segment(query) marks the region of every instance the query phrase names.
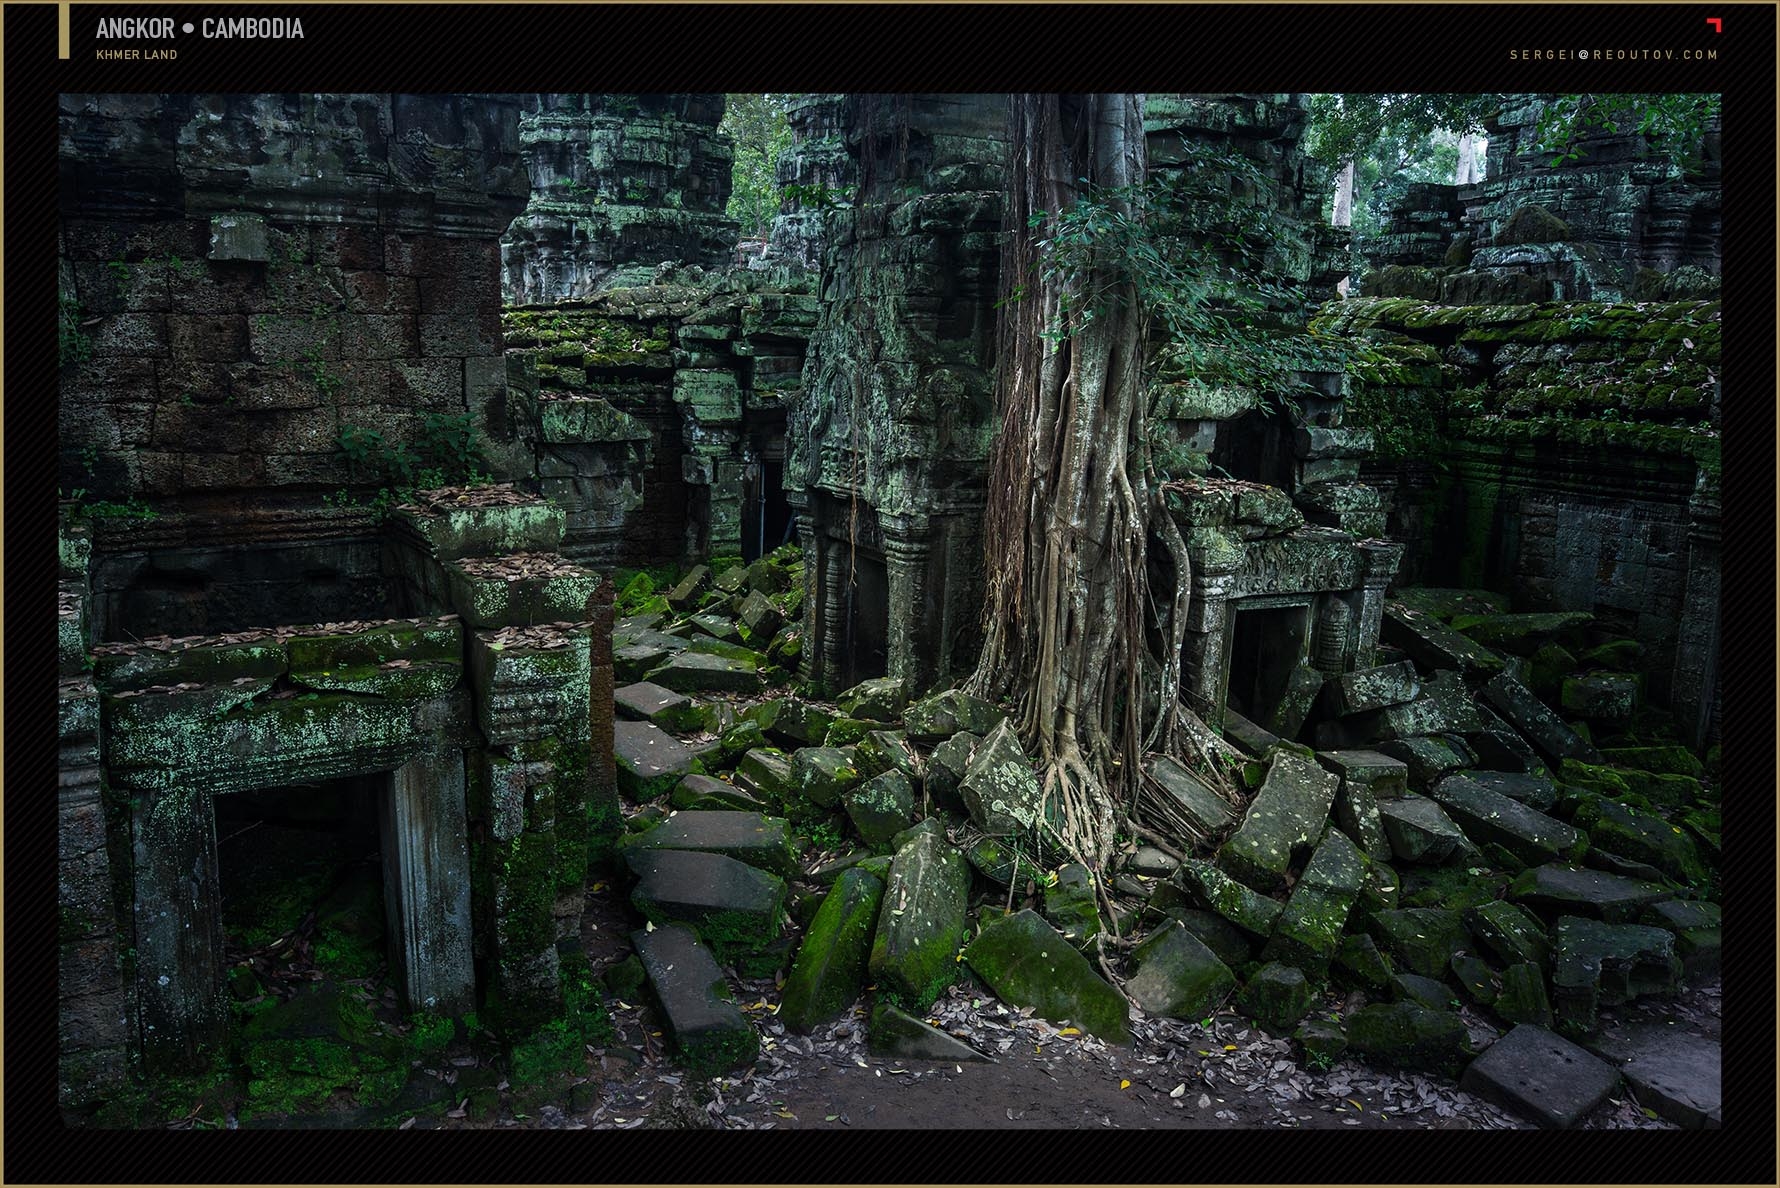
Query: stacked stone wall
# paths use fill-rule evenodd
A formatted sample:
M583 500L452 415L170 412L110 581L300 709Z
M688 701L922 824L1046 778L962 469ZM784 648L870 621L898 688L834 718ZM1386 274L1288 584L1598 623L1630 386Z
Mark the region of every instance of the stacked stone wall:
M1350 411L1373 426L1385 451L1363 473L1391 496L1388 532L1407 544L1400 583L1489 588L1511 596L1516 610L1585 610L1643 644L1649 693L1693 721L1716 696L1704 674L1715 664L1717 630L1716 553L1721 351L1719 301L1450 307L1399 298L1330 303L1316 325L1324 333L1355 336L1371 345L1352 368Z

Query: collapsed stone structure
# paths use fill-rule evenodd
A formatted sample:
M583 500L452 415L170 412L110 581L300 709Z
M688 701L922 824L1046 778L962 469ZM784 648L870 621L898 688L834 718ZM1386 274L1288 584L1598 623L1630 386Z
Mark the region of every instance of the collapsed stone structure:
M1397 448L1365 464L1366 477L1389 494L1389 535L1408 543L1403 578L1433 585L1485 586L1514 593L1516 609L1586 611L1616 624L1645 648L1650 695L1675 709L1690 742L1703 747L1716 739L1719 520L1720 330L1719 148L1715 125L1686 162L1673 164L1636 132L1591 137L1580 160L1555 164L1533 147L1540 96L1491 120L1488 180L1476 186L1412 187L1387 233L1358 246L1370 266L1359 301L1328 307L1319 330L1373 340L1373 355L1354 369L1355 398L1381 433L1395 435Z
M129 1048L158 1068L212 1063L227 1020L222 903L242 889L219 885L217 804L252 790L301 799L340 780L379 816L390 956L408 1010L465 1011L481 1000L522 1024L561 1010L556 942L577 936L586 866L618 828L610 754L610 583L560 557L564 512L512 487L442 491L387 518L333 497L365 480L341 449L342 425L357 425L404 449L440 422L482 431L501 470L526 474L534 464L513 449L500 324L499 236L524 203L515 102L470 96L63 96L61 457L67 491L61 558L61 771L63 1099L78 1104L118 1080Z
M106 1096L135 1052L153 1067L202 1066L228 1039L242 946L230 932L230 839L285 801L376 819L359 837L379 853L388 965L405 1011L488 1014L511 1042L558 1020L571 1066L594 1024L579 925L590 866L621 856L639 915L632 1000L645 980L684 1061L703 1072L747 1064L757 1037L721 987L786 969L785 1012L799 1031L823 1025L877 982L871 1036L892 1051L972 1057L919 1018L963 968L1004 998L1124 1039L1126 1004L1083 956L1113 901L1120 930L1148 930L1125 987L1146 1011L1197 1018L1242 984L1242 1009L1280 1031L1296 1029L1326 978L1392 997L1339 1028L1305 1023L1302 1046L1454 1070L1470 1056L1441 978L1509 1021L1590 1030L1598 1006L1673 987L1716 961L1716 907L1698 901L1717 842L1716 792L1694 755L1641 737L1666 703L1703 748L1716 715L1716 438L1672 419L1717 421L1718 305L1691 295L1717 264L1711 187L1665 175L1628 147L1596 158L1617 198L1583 203L1576 178L1510 163L1532 113L1504 113L1483 188L1420 192L1376 255L1363 300L1331 301L1349 245L1315 216L1316 170L1297 150L1305 111L1295 95L1148 96L1150 169L1163 176L1206 148L1252 161L1275 232L1250 275L1295 297L1272 329L1304 350L1295 393L1159 377L1151 410L1194 574L1182 698L1233 745L1208 767L1150 756L1144 819L1169 836L1102 873L1046 861L1037 781L1003 710L950 691L976 657L1001 221L1003 97L804 95L778 177L792 189L764 252L737 268L718 95L544 96L63 97L62 457L66 489L61 549L62 1097L71 1108ZM1427 422L1445 427L1455 479L1389 450ZM865 847L806 872L794 843L819 827L842 827ZM1533 199L1573 229L1525 253ZM277 1065L283 1032L256 1021L246 1063ZM1033 985L1026 958L1054 948L1054 984ZM406 494L422 476L497 480ZM1640 309L1604 303L1633 290L1666 298ZM1042 884L1032 912L993 907Z

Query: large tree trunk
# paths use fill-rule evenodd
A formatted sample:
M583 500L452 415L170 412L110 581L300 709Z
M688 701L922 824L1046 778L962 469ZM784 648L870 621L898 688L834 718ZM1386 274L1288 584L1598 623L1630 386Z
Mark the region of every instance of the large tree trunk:
M1343 162L1337 177L1330 222L1332 226L1341 227L1351 226L1355 177L1355 160L1350 157Z
M1146 730L1160 711L1143 703L1146 552L1152 501L1142 464L1145 324L1136 293L1111 252L1096 248L1083 275L1043 277L1038 241L1054 234L1056 217L1082 196L1078 178L1106 191L1137 186L1145 175L1141 95L1024 95L1012 98L1013 144L997 380L999 431L993 452L986 537L989 584L985 648L972 687L1016 699L1022 738L1043 766L1046 790L1060 811L1063 843L1096 870L1111 856L1115 826L1135 791Z

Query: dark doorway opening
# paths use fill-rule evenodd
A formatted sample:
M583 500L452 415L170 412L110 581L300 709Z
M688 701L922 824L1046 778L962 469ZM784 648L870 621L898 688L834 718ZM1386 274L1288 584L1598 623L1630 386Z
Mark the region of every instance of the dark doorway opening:
M853 579L843 592L846 610L841 659L841 680L843 688L887 674L888 632L888 586L886 565L882 559L855 552L852 561Z
M1231 631L1226 704L1247 719L1261 724L1272 720L1290 687L1293 672L1306 657L1311 621L1310 608L1307 604L1244 609L1240 604L1235 604Z
M278 983L312 980L379 982L388 971L379 807L391 779L386 772L324 782L225 794L214 798L220 895L226 958L230 969L250 968L261 992L271 992Z
M749 477L744 483L742 523L742 552L744 562L751 562L787 543L792 537L793 512L783 489L783 460L767 457L749 469Z
M1267 405L1220 424L1211 458L1212 463L1233 479L1260 483L1290 490L1293 482L1293 421L1276 397L1263 397Z

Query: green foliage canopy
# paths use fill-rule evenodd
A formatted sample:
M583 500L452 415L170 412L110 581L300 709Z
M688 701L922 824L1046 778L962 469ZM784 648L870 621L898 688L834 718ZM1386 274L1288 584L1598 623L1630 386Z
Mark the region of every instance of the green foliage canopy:
M731 193L726 213L740 222L742 237L765 237L780 208L781 193L775 178L775 165L780 154L790 147L792 136L786 116L792 94L728 94L720 131L734 138L735 150Z

